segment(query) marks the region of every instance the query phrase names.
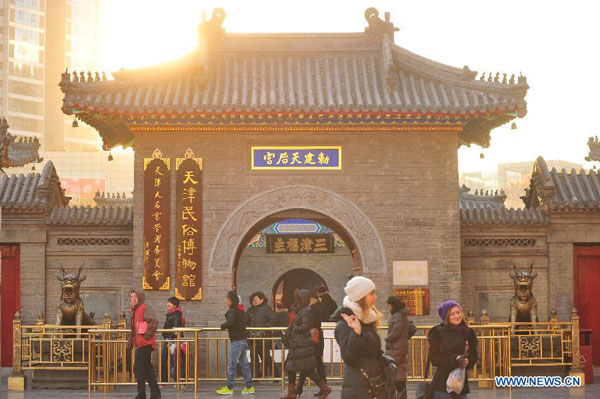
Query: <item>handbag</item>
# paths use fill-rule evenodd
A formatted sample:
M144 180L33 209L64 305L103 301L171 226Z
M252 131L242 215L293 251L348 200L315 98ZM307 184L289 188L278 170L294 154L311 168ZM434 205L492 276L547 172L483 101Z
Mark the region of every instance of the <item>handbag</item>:
M319 330L316 328L311 328L310 331L312 341L316 344L319 344L319 340L320 336Z
M424 381L425 382L421 382L417 385L416 394L416 399L432 399L433 395L432 394L432 384L428 382ZM429 357L429 353L428 353L426 366L424 376L426 378L428 374L430 364Z

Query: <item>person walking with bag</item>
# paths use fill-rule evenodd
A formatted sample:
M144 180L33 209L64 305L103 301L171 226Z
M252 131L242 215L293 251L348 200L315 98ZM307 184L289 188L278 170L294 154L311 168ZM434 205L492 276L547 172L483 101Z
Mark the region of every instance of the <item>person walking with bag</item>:
M386 399L388 393L386 383L386 375L380 336L377 332L377 328L381 320L381 314L374 305L377 298L373 281L363 276L356 276L347 282L345 289L346 296L343 300L343 305L334 314L331 319L336 322L335 339L340 347L341 355L345 365L342 386L341 399Z
M227 373L227 381L225 386L215 392L222 395L233 395L233 389L238 362L241 368L246 387L242 390L241 394L254 394L255 391L250 368L247 357L248 345L246 338L246 314L239 306L239 296L233 291L228 291L226 298L228 309L225 315L226 321L220 326L221 330L227 330L229 335L230 343L228 354Z
M140 291L131 290L129 295L132 315L131 324L131 333L127 345L127 350L131 350L135 347L135 355L134 372L137 383L137 395L135 399L146 399L145 383L147 380L151 393L150 399L161 399L161 394L151 361L152 352L156 349L156 332L158 325L158 321L152 309L145 304L145 295Z
M408 318L409 309L401 299L396 296L390 296L387 300L387 306L391 316L388 327L388 333L385 339L386 355L393 357L396 363L397 367L395 382L396 393L397 399L407 399L406 383L408 358L407 359L408 349L409 321Z
M430 347L429 358L432 365L437 367L436 371L431 384L432 398L437 399L455 398L466 399L469 392L468 376L466 371L474 367L478 359L476 334L473 329L469 328L461 307L457 301L449 300L438 306L438 313L442 321L439 325L432 328L428 336ZM464 381L458 381L448 377L457 369L460 373L456 375L464 375ZM447 392L450 387L459 387L462 382L462 389L451 393Z
M283 399L296 399L296 373L302 373L311 379L320 388L321 392L320 398L325 399L331 392L331 390L318 374L316 370L317 363L315 352L315 344L311 336L311 328L313 324L313 317L312 310L309 305L311 295L309 291L305 289L300 289L296 295L297 311L294 320L286 332L286 344L289 349L288 355L285 361L285 370L288 376L288 393L281 397Z
M311 290L310 306L312 313L311 337L315 346L316 367L316 371L323 381L327 382L325 365L323 361L324 343L324 338L321 326L321 321L322 319L320 309L320 304L318 301L316 290ZM296 387L296 392L299 397L302 394L304 385L307 375L304 373L300 373ZM319 391L314 394L315 397L321 397L321 391Z

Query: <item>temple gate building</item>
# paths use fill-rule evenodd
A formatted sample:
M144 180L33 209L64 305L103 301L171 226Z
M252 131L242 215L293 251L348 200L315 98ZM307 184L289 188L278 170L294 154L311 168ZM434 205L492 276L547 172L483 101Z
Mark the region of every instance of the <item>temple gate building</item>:
M230 34L221 28L225 13L218 9L200 26L198 50L172 64L114 73L114 81L81 72L64 72L60 85L64 93L63 111L97 129L107 150L119 145L135 149L133 202L113 203L110 197L94 208L70 208L49 162L41 175L2 178L1 194L4 217L0 241L20 249L20 306L25 320L33 321L39 311L52 316L60 290L55 276L61 268L78 268L84 261L87 278L81 292L111 304L110 315L126 310L129 287L144 288L154 309L162 309L167 298L173 295L186 299L183 305L189 325L215 325L223 319L225 292L235 288L245 297L254 290L263 290L271 300L288 300L291 281L299 279L327 287L339 304L347 278L360 273L376 281L380 308L389 294L403 294L415 309L417 324L437 321L437 305L448 298L460 298L465 308L478 313L487 308L493 321L507 321L513 286L508 275L514 264L523 269L533 262L538 275L534 287L541 319L547 319L552 308L565 320L575 304L588 300L589 286L576 280L580 270L597 275L599 270L583 266L600 241L600 193L597 172L549 171L541 157L536 162L523 210L505 209L502 194L480 195L458 186L458 148L462 145L490 146L490 131L526 114L527 79L478 73L466 67L454 68L416 55L394 43L394 26L371 8L365 14L368 26L362 33ZM598 318L581 310L583 323L598 323Z

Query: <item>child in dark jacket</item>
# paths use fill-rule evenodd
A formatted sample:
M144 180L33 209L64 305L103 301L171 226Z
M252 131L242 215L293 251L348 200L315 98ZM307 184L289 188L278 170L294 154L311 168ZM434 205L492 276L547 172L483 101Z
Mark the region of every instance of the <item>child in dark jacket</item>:
M168 342L177 340L177 333L173 332L163 332L162 335L164 339L169 340L163 344L161 352L161 372L160 376L161 382L168 382L169 363L171 365L170 369L171 381L175 381L177 373L177 359L179 359L180 376L183 377L185 374L185 360L183 356L183 351L177 349L178 344L175 342ZM172 297L167 300L167 307L168 311L166 315L166 319L164 324L163 329L172 329L178 327L183 327L183 313L179 305L179 301L176 297ZM171 356L168 355L170 351Z

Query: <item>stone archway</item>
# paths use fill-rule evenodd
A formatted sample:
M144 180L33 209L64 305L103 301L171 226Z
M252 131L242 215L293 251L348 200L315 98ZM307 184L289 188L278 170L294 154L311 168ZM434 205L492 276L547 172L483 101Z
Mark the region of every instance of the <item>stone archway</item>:
M226 220L219 231L211 251L209 262L209 273L231 273L234 267L238 250L253 227L271 215L293 209L302 209L319 213L325 215L330 218L341 227L352 241L360 257L363 273L385 273L386 265L383 245L380 237L374 226L364 213L351 201L330 190L307 185L292 185L266 191L258 194L239 205Z

